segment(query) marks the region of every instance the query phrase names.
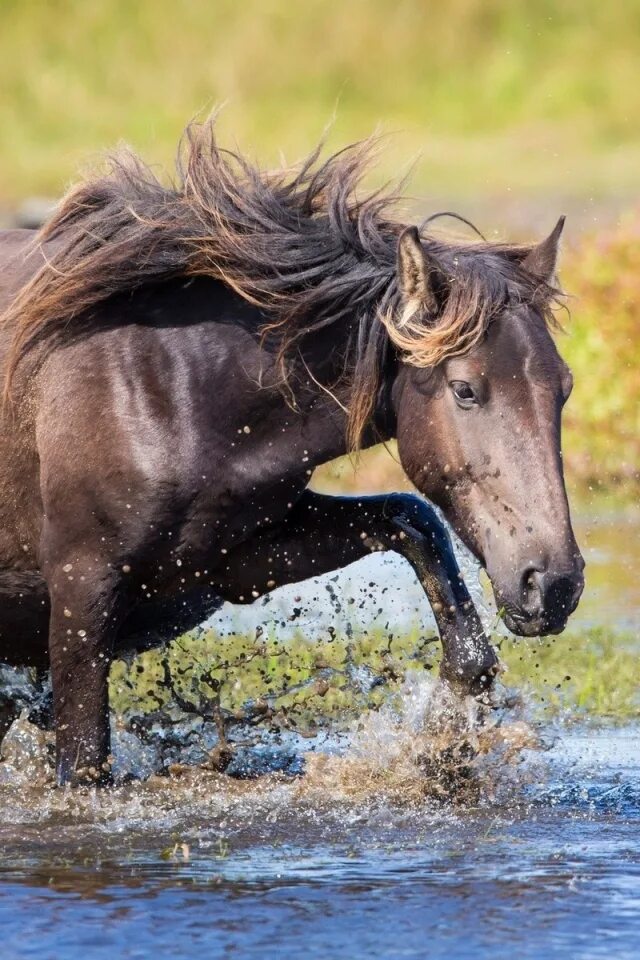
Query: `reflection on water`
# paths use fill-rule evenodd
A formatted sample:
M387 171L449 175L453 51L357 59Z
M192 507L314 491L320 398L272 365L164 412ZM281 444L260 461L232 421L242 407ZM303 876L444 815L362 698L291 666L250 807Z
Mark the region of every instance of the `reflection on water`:
M638 728L567 733L549 754L548 781L507 803L454 810L421 806L404 810L384 803L290 803L282 793L249 789L206 819L141 823L119 820L98 826L58 816L39 823L3 825L0 873L0 921L6 958L188 958L204 948L207 957L364 958L424 957L637 958L640 893L640 761Z

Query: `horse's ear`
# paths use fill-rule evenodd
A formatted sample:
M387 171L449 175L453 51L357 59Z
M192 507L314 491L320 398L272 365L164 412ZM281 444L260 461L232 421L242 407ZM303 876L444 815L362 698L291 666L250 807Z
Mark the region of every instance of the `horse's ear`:
M556 272L559 248L559 243L565 221L565 216L561 216L556 225L549 236L530 251L522 262L522 267L534 276L543 280L548 283L553 282Z
M418 229L414 225L404 229L399 237L398 244L397 274L400 292L405 303L418 301L430 312L435 312L437 308L437 301L433 284L433 280L437 267L426 254L420 240Z

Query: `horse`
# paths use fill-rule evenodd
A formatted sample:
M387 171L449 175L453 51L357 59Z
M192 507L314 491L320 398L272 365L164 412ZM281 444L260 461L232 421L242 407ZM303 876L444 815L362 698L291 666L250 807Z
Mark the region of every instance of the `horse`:
M219 148L212 120L189 125L180 144L175 179L167 184L126 147L112 156L108 167L72 188L39 232L13 230L0 233L0 362L5 380L0 432L0 660L51 669L58 783L103 783L111 776L107 673L121 650L158 644L200 623L225 600L248 602L280 585L338 568L374 550L395 550L411 562L434 609L443 645L442 673L469 691L490 685L498 661L464 584L436 505L488 573L502 618L510 631L525 636L562 632L583 588L583 562L572 529L561 458L561 410L571 391L571 375L555 347L556 267L563 218L542 243L521 245L437 236L430 223L407 225L397 216L398 192L365 190L361 182L371 166L371 144L366 141L324 158L319 147L297 167L264 172L241 155ZM394 438L404 471L422 496L328 497L307 489L315 466Z

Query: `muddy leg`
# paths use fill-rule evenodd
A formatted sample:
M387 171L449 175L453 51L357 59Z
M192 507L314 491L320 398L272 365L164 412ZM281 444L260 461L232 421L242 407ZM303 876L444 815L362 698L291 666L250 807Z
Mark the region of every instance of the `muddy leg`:
M411 563L432 606L443 645L442 674L449 680L458 683L467 690L477 691L489 686L497 671L497 657L485 634L480 620L460 573L447 531L434 509L417 496L399 494L363 497L328 497L307 490L283 524L258 536L232 553L229 558L228 585L237 593L247 596L343 567L376 550L395 550Z
M56 769L58 784L103 783L109 780L110 734L108 704L108 676L112 651L114 616L114 593L110 582L83 575L83 570L90 571L92 565L77 557L70 559L57 557L55 564L49 564L45 571L51 595L51 610L49 644L56 737Z

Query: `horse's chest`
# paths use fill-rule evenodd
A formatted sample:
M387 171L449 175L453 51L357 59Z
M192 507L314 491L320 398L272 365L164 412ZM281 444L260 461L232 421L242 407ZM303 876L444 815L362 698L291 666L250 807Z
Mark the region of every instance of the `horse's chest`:
M308 484L317 456L318 440L314 437L305 436L298 423L281 425L269 423L259 436L253 433L248 425L226 432L222 442L216 436L203 457L203 446L199 448L197 461L190 463L186 473L188 480L183 490L183 499L188 505L180 526L178 539L184 560L196 556L200 563L206 558L211 566L233 547L250 539L255 533L282 521Z

